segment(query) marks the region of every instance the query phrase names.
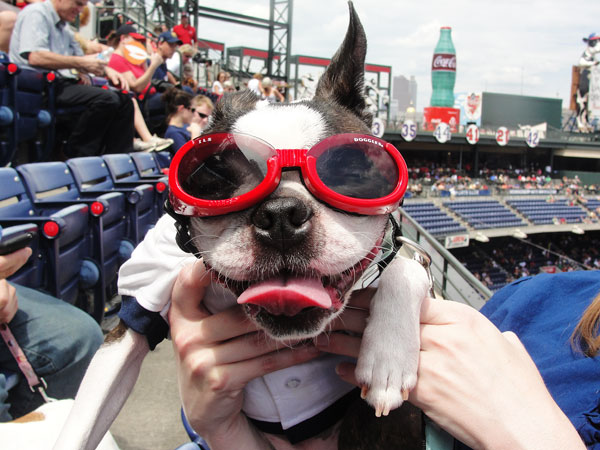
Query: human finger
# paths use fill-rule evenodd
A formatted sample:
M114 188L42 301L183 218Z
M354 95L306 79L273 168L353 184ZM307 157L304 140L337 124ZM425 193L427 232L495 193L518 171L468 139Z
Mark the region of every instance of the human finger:
M347 307L351 307L356 308L368 310L369 309L372 298L376 291L376 288L367 288L359 290L353 292L349 300L348 299Z
M32 253L32 248L26 247L16 251L0 257L0 279L6 278L12 275L26 263Z
M357 358L359 353L361 341L361 337L353 336L347 334L337 333L324 334L324 333L314 338L315 345L322 351Z
M336 366L336 372L339 377L343 380L347 382L356 386L360 386L360 384L356 378L355 373L356 368L356 364L351 363L347 362L342 362Z
M322 353L313 345L307 344L297 348L280 350L255 358L248 360L221 366L215 367L214 379L227 384L227 386L218 386L224 390L232 390L241 389L246 386L248 382L254 379L282 369L290 367L306 362L319 356Z
M224 365L260 357L269 353L284 350L295 350L302 347L307 344L299 345L299 341L280 341L272 339L263 332L259 331L257 332L245 333L244 335L233 339L219 341L216 345L204 349L201 357L204 363L208 366L213 366Z
M347 309L331 323L330 330L335 331L344 330L362 334L366 326L369 314L369 310L359 309Z
M211 315L203 306L202 301L204 297L206 287L210 284L210 278L203 264L200 260L186 266L181 270L173 287L171 299L172 303L169 315L177 318L182 317L190 321L197 321Z

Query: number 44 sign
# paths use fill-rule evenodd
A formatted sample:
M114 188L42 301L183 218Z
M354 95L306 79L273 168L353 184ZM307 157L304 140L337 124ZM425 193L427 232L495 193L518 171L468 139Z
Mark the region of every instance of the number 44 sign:
M467 127L465 136L468 143L472 145L476 145L479 140L479 130L477 126L477 125L472 124Z
M440 122L437 126L433 133L434 136L436 140L440 143L445 143L451 140L451 133L450 126L444 122Z

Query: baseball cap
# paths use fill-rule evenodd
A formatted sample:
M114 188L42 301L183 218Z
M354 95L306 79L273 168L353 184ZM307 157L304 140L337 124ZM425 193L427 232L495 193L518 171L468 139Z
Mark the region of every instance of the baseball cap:
M161 42L165 41L171 44L175 43L178 44L182 44L182 42L173 31L167 31L162 33L158 36L158 41Z
M141 34L137 33L137 31L133 25L129 24L124 24L119 27L116 31L116 35L119 36L124 35L128 35L134 38L134 39L144 41L145 37Z
M180 17L189 17L187 12L183 11L185 12L181 12L180 14Z

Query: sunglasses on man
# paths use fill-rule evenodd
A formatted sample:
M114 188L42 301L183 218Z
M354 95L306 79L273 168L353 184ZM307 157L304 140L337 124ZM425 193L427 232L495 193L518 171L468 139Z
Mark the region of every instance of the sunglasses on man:
M186 107L193 113L197 112L196 113L201 117L199 118L205 119L209 117L209 115L202 113L195 108Z

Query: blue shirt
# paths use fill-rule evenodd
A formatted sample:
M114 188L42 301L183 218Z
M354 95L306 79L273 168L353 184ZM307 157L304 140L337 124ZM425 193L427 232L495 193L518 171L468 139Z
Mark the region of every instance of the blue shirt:
M79 44L74 38L74 34L66 23L59 16L50 0L44 1L46 2L30 4L19 13L11 37L9 55L11 61L22 67L40 70L40 68L31 66L28 60L30 52L47 51L66 56L83 56L83 52ZM73 73L71 69L61 69L57 71L62 77L77 78L77 74Z
M551 275L545 274L520 279L497 292L481 310L501 331L513 331L521 340L539 369L548 389L559 406L570 419L589 449L600 450L600 355L590 358L572 349L570 338L584 311L600 292L600 271L577 271Z
M165 131L164 138L168 138L173 139L174 143L172 148L177 151L186 143L191 139L191 135L187 128L188 125L184 125L183 127L178 127L173 125L169 125Z

